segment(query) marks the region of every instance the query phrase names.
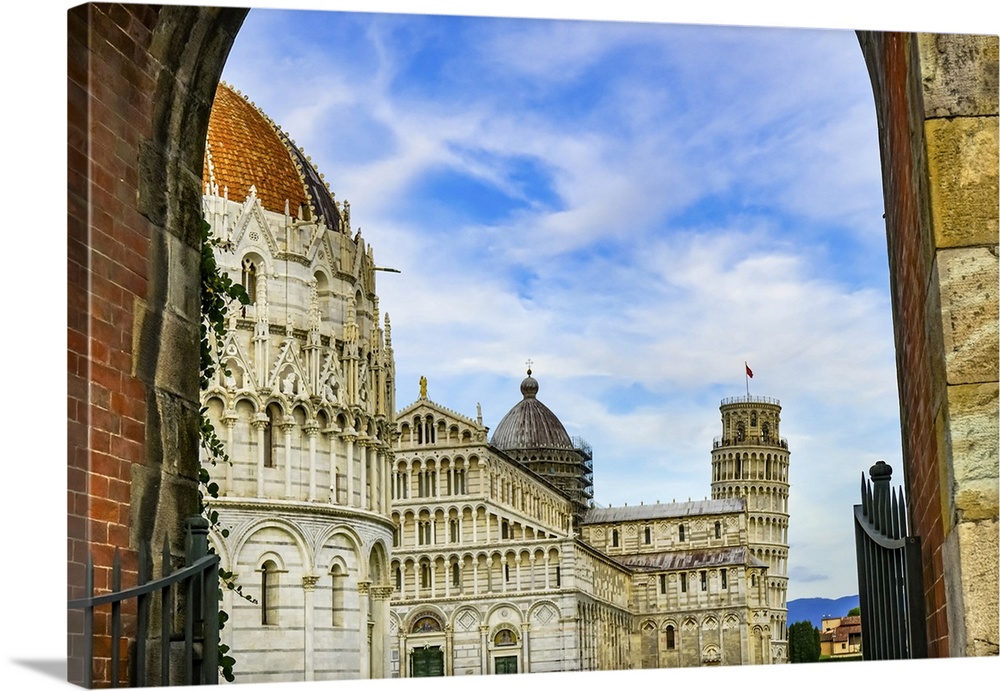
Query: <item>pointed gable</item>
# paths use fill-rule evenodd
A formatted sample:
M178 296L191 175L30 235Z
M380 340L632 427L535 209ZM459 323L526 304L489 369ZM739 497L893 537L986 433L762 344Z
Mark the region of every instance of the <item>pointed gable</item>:
M279 355L270 373L268 385L271 390L284 396L290 400L309 398L311 394L309 390L308 381L303 367L297 354L294 341L290 339L283 346Z

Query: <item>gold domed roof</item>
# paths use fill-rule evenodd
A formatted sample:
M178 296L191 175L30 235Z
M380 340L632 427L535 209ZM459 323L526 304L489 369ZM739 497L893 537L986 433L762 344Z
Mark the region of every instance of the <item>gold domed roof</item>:
M209 121L202 180L211 187L216 184L220 195L227 189L229 199L240 202L248 196L251 186L255 188L257 197L265 209L278 213L284 213L286 206L293 217L306 219L315 220L321 215L328 227L340 229L340 215L331 193L320 175L307 157L262 111L226 84L219 84Z

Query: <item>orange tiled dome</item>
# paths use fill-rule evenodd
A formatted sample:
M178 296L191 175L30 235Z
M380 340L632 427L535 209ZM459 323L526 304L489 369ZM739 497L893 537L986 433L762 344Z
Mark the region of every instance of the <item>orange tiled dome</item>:
M209 123L202 180L207 184L217 184L220 195L227 188L229 198L238 201L245 199L251 186L255 186L257 196L264 208L279 213L284 213L287 199L289 213L296 218L316 219L321 215L328 227L340 230L340 216L331 193L311 162L265 114L226 84L220 84L217 90Z

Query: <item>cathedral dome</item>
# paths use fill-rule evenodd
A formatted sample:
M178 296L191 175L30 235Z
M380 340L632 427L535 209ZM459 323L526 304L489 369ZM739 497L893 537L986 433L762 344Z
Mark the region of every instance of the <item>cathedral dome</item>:
M563 425L555 414L546 406L537 399L538 383L532 376L530 368L520 387L523 399L510 410L498 424L493 434L491 442L495 447L504 450L531 449L573 449L573 444Z
M210 193L221 195L227 191L228 198L235 201L245 200L253 186L263 207L271 212L284 213L287 208L290 215L299 219L315 221L322 215L326 226L340 231L341 221L332 193L309 159L275 123L244 97L225 84L219 84L209 120L203 171L203 181Z

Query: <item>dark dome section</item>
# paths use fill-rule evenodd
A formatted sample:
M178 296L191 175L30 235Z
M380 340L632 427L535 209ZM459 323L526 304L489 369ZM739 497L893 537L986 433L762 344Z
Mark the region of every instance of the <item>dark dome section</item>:
M536 398L538 387L537 381L531 377L529 369L528 375L521 383L522 400L511 409L498 424L493 434L491 442L497 448L503 450L530 449L570 449L574 448L571 440L563 425L554 413Z
M278 133L286 144L296 163L303 178L310 209L316 221L321 215L326 226L342 233L341 218L332 194L320 173L315 169L310 160L282 131Z
M217 185L220 195L227 188L230 200L241 201L247 197L251 186L255 187L257 196L264 208L275 213L284 213L287 200L289 213L294 217L298 217L300 207L309 210L310 221L323 216L327 227L340 230L340 217L331 193L312 164L279 128L254 105L227 85L219 83L209 122L202 181Z

